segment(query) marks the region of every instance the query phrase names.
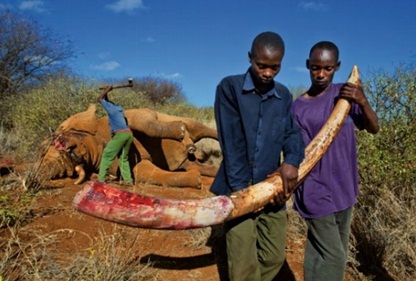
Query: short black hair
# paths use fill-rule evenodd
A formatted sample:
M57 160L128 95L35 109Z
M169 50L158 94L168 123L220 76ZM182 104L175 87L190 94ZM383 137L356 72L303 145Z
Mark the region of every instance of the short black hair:
M252 44L251 50L250 54L256 56L256 51L263 47L268 48L266 49L277 51L277 50L281 52L283 57L285 51L285 47L284 42L280 35L274 32L266 31L268 32L263 32L257 35L253 41Z
M333 42L327 41L321 41L312 46L309 53L309 58L310 58L313 51L318 49L322 49L327 50L334 52L335 56L337 61L339 61L339 50L337 46Z

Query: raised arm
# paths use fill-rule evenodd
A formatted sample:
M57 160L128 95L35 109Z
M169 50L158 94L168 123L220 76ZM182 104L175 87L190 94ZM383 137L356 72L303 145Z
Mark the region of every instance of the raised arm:
M109 85L111 86L106 86L104 87L102 92L100 94L97 99L97 103L98 102L100 103L103 99L108 100L108 96L107 95L113 88L113 86Z
M370 105L361 85L355 85L351 83L345 83L341 89L340 93L340 97L344 98L359 105L363 113L363 127L368 133L376 134L379 130L378 118L375 112Z

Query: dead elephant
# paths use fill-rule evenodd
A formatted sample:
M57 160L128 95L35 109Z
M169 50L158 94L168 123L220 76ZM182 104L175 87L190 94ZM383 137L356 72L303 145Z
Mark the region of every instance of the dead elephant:
M133 145L130 150L129 160L136 183L148 183L168 186L201 188L201 176L215 177L217 170L217 166L205 163L207 155L198 149L195 143L204 138L209 138L217 140L217 131L191 119L164 114L145 108L125 110L125 114L129 125L133 131L134 137ZM78 176L76 183L82 183L88 176L98 171L102 153L105 146L111 137L107 117L97 119L95 114L96 106L92 104L87 111L79 113L65 120L58 128L49 142L41 161L37 178L41 181L52 179ZM115 160L108 173L118 178L118 164Z

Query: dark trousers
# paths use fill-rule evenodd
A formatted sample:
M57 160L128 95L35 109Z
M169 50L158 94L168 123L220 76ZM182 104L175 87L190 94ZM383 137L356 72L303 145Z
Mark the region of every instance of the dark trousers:
M305 254L304 267L305 281L342 281L344 278L344 274L348 256L348 248L350 229L352 211L352 207L345 210L319 218L311 219L305 219L308 226L307 240Z
M246 217L237 221L231 222L231 226L227 225L229 228L226 234L228 264L229 276L231 281L271 281L276 276L283 264L285 259L286 234L287 224L287 210L279 211L264 212Z

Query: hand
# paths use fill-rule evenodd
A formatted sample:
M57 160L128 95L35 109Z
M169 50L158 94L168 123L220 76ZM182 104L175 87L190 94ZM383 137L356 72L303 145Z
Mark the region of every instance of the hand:
M274 198L272 199L270 203L274 204L279 203L277 204L282 204L287 201L291 194L294 190L297 184L298 180L298 168L290 164L284 163L276 170L276 171L269 175L268 176L280 175L282 180L283 188L283 190L280 190L276 191Z
M102 99L107 99L107 97L106 97L109 92L113 89L113 86L112 85L108 85L110 86L106 86L101 88L99 88L103 90L100 94L97 99L98 102L101 102Z
M363 91L363 89L361 85L357 85L350 83L346 83L341 87L339 97L346 99L351 102L353 102L361 106L368 102L366 97Z
M374 134L378 132L379 130L378 117L374 110L373 110L364 93L361 85L357 85L350 83L345 83L341 88L340 92L339 97L347 99L348 101L356 103L361 109L363 113L363 128L370 133Z
M106 86L105 86L101 89L103 89L103 93L107 94L109 92L112 90L113 90L113 86L112 85L108 85Z

